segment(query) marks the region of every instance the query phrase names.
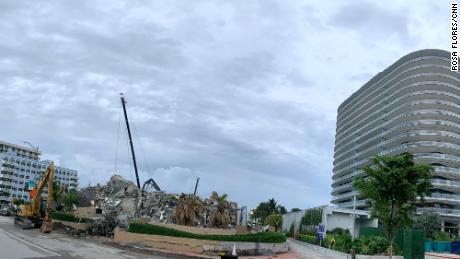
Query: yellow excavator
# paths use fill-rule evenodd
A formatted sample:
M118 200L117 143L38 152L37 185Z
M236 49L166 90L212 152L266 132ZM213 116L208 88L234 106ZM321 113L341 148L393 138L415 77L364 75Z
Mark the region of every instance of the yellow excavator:
M54 174L55 174L54 162L51 162L44 175L42 179L38 184L36 188L32 189L29 193L31 200L31 204L23 204L19 206L19 208L16 218L15 216L14 224L23 228L24 229L31 228L40 227L41 232L46 233L50 233L52 229L51 210L52 199L53 185ZM42 203L41 200L41 195L46 185L48 186L47 194L46 207L43 214L41 208Z

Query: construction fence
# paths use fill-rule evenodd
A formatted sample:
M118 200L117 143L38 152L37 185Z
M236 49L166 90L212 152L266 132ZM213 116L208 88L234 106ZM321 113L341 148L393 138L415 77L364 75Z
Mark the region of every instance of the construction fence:
M403 254L405 259L424 259L425 249L425 231L421 230L405 229L397 232L394 243L403 250ZM359 236L364 236L368 237L373 236L380 236L385 237L384 233L382 228L364 227L360 228Z

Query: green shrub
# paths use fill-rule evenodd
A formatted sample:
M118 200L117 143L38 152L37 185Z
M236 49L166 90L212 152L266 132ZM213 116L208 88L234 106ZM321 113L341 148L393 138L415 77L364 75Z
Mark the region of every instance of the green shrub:
M298 233L304 235L316 236L317 234L318 233L314 230L310 231L308 231L304 229L299 229Z
M361 236L353 242L353 248L357 253L366 255L370 255L385 254L388 248L388 244L387 239L381 236L373 236L367 237L365 236ZM402 254L402 250L394 244L393 247L394 247L393 251L395 255Z
M266 232L253 234L237 235L213 235L197 234L191 233L156 225L136 223L131 223L128 228L128 232L144 234L157 235L169 236L195 239L206 240L226 241L245 242L275 243L282 243L286 241L286 236L281 233Z
M318 244L318 241L316 236L311 235L299 234L298 237L299 240L307 243L314 244Z
M442 231L440 231L435 234L435 240L438 241L452 241L452 238L450 238L449 233Z
M72 214L61 212L52 212L51 214L51 218L57 220L67 221L71 222L75 222L77 223L82 221L80 218L76 217Z
M332 234L326 235L326 237L324 242L324 246L334 250L344 252L348 254L352 247L352 239L350 234L349 233L345 233L343 234Z

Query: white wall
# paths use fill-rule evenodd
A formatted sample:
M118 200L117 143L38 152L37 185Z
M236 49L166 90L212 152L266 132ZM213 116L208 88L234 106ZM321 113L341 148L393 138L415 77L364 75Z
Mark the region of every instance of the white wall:
M365 226L373 227L377 227L378 223L377 219L372 219L368 217L368 213L360 211L356 214L360 217L355 220L355 227L353 230L353 211L351 210L338 209L327 207L323 207L323 215L322 224L326 224L326 230L330 231L336 228L348 229L355 237L358 236L360 227ZM301 219L304 214L306 210L294 213L290 213L283 215L283 225L282 227L283 231L289 231L291 224L294 224L295 231L298 231Z

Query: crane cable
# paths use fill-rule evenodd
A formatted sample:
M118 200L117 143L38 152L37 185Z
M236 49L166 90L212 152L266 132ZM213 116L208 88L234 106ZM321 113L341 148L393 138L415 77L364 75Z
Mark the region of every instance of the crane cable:
M115 175L117 171L118 152L119 144L120 131L121 119L121 111L119 114L118 126L117 135L116 145L115 154L114 168L114 172L113 174Z

